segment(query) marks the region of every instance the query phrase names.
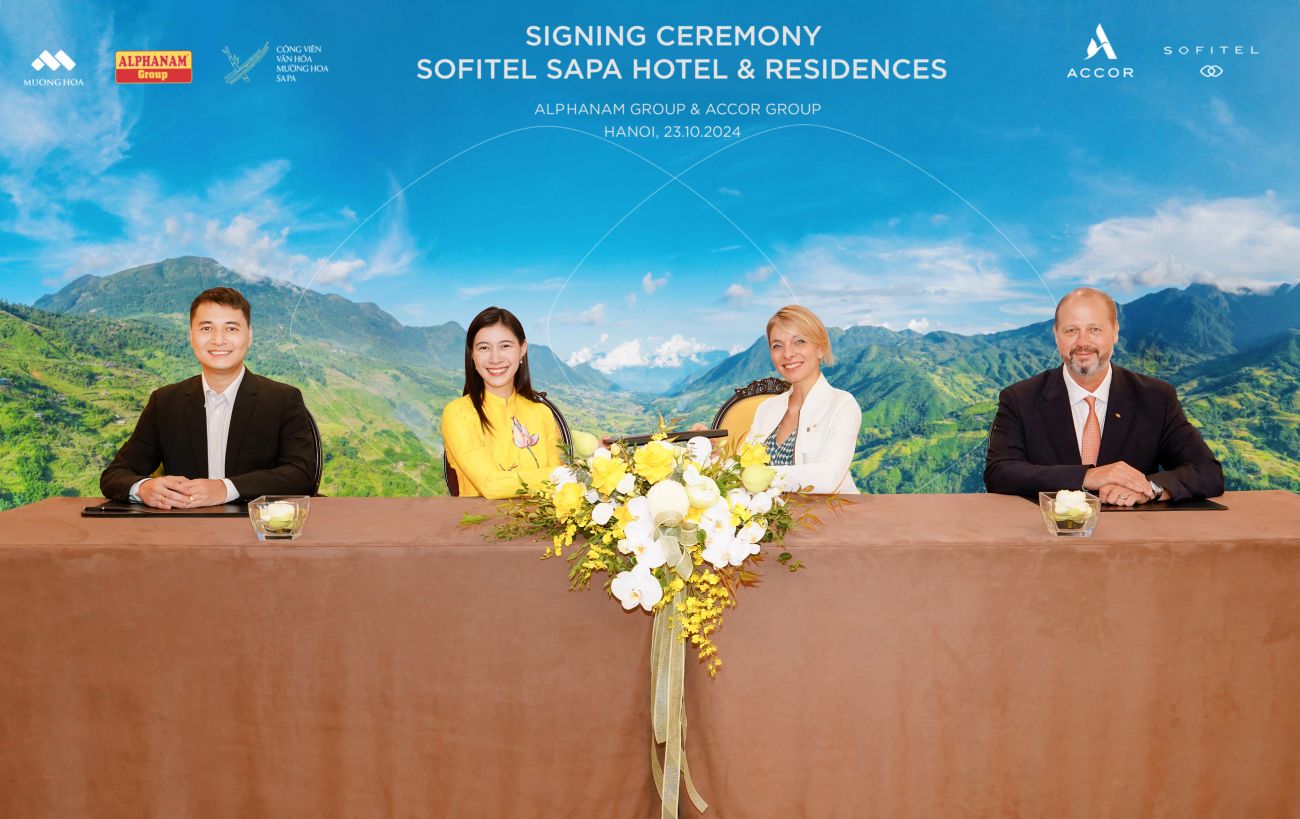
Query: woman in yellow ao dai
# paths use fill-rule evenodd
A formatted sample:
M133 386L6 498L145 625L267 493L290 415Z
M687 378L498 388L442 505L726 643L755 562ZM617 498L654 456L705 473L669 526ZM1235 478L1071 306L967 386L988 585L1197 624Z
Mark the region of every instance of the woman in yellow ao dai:
M450 402L443 411L442 432L448 460L459 481L460 495L500 499L514 496L520 488L541 488L555 467L559 466L563 440L554 415L546 405L539 402L532 388L527 361L527 344L522 325L510 311L492 306L478 314L467 329L465 357L466 376L463 396Z

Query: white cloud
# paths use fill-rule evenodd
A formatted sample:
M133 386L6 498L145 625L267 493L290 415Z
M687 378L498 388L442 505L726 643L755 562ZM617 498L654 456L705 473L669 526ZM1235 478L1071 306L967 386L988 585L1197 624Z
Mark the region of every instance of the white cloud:
M596 303L586 310L582 311L578 317L578 323L587 324L600 324L604 322L606 315L606 309L604 303Z
M1162 205L1150 216L1113 218L1089 227L1078 255L1050 269L1048 278L1131 291L1138 288L1182 287L1192 283L1210 283L1227 289L1244 288L1260 289L1300 280L1300 225L1271 192L1256 198L1229 198L1189 202L1173 200Z
M752 271L746 275L747 280L751 282L758 283L767 281L774 274L774 268L769 265L762 265Z
M629 292L625 298L626 303L628 307L632 307L636 305L638 297L637 292Z
M679 368L687 361L693 360L700 363L699 354L720 348L677 334L661 342L649 353L644 352L648 346L640 338L622 342L606 353L599 353L598 349L608 340L608 334L602 334L599 341L594 345L582 347L571 354L566 361L571 367L585 362L605 374L629 367Z
M726 289L724 293L724 298L733 302L743 302L748 300L753 296L753 291L749 288L738 283L732 283Z
M651 359L651 365L657 367L676 368L682 366L684 361L693 359L698 361L698 354L719 348L698 341L694 338L688 339L679 334L675 334L669 339L661 343L657 348Z
M906 328L915 332L924 334L929 331L930 325L929 319L925 317L921 317L920 319L912 319L907 322Z
M641 280L642 288L646 294L651 294L665 285L670 275L666 273L661 277L656 279L651 272L647 272Z
M1018 280L1005 271L1002 258L991 251L961 241L915 242L891 235L809 235L797 246L783 249L773 259L785 280L755 287L752 305L767 312L794 301L815 311L828 326L880 325L900 328L924 315L931 330L940 327L957 332L981 332L990 328L989 316L1006 304L1047 304L1052 300L1026 266ZM744 319L761 327L759 315ZM733 311L743 303L732 299Z
M461 287L456 290L456 297L462 299L474 298L489 293L501 291L548 292L558 290L564 285L564 279L560 277L551 277L542 280L524 283L515 278L507 281L481 284Z
M596 369L607 374L619 369L636 366L645 366L650 363L643 355L641 349L641 343L637 338L623 343L616 346L607 354L592 362L592 366Z
M740 190L728 187L718 187L718 193L728 196L735 197L743 196Z

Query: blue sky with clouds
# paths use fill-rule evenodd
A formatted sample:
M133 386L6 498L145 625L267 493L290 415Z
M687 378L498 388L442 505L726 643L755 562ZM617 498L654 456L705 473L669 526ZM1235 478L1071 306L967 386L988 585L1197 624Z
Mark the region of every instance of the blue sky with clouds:
M379 304L409 325L467 320L489 302L509 307L564 357L604 368L676 364L694 352L749 344L774 308L797 299L832 323L978 332L1017 326L1049 316L1055 296L1080 283L1100 284L1125 301L1154 289L1197 281L1256 288L1300 280L1300 205L1297 201L1300 7L1293 4L995 4L978 10L963 2L854 8L830 3L665 3L646 13L593 4L216 4L2 3L0 20L0 298L27 303L84 273L102 274L186 253L211 256L246 277L273 276ZM821 26L815 45L785 48L536 48L525 45L526 25L630 25L706 25ZM731 80L420 80L417 59L526 57L537 74L547 59L717 58ZM780 81L734 78L738 59L855 57L944 59L944 80ZM645 118L535 115L537 105L570 102L798 103L822 106L815 116ZM189 86L131 86L113 82L113 51L147 48L192 50L196 76ZM243 60L263 45L320 45L314 59L330 71L278 83L274 50L243 81L228 86L226 46ZM739 125L740 138L605 139L605 125ZM62 49L74 58L81 87L28 87L37 54ZM1070 67L1131 67L1129 80L1068 78ZM1099 22L1117 55L1085 58ZM1245 46L1246 54L1177 54L1179 46ZM1222 77L1202 77L1204 65L1221 65Z

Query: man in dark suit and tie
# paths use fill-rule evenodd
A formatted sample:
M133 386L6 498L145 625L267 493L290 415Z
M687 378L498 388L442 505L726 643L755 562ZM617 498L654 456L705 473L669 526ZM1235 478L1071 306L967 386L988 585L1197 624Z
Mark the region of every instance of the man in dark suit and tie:
M254 374L246 369L243 362L252 340L251 307L239 290L221 287L205 291L193 300L190 311L190 343L203 373L153 392L133 432L101 477L100 488L106 498L138 502L161 509L210 506L254 498L265 494L296 495L312 493L318 468L316 434L299 389ZM161 464L163 475L150 478Z
M1053 332L1064 364L1003 389L990 437L984 478L988 492L1029 495L1042 491L1089 489L1107 504L1128 506L1159 500L1214 497L1224 493L1223 470L1198 431L1187 421L1172 385L1113 365L1110 360L1119 332L1116 304L1110 296L1093 288L1079 288L1066 295L1057 306Z

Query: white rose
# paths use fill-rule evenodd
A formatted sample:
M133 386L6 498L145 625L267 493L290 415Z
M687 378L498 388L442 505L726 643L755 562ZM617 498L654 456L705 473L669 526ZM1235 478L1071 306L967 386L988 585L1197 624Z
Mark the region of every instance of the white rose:
M713 479L701 476L698 480L688 485L686 491L690 505L697 508L706 509L710 507L720 499L720 491L716 483Z
M661 520L661 516L672 518L679 520L684 516L690 507L690 503L685 487L679 482L669 479L664 479L650 488L646 497L650 506L651 518L657 522Z

